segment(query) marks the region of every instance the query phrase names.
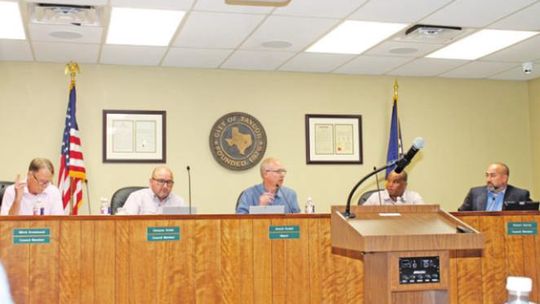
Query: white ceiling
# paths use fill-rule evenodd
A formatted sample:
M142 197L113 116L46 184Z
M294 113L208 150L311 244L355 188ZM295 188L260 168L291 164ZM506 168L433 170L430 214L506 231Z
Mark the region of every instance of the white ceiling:
M448 44L404 41L404 30L359 55L309 53L303 52L313 43L345 20L359 20L407 23L411 26L417 23L464 27L458 39L484 28L499 29L540 31L540 0L292 0L288 6L280 8L235 6L227 5L222 0L30 0L19 1L28 40L0 40L0 61L26 61L67 63L71 60L81 63L248 70L313 72L347 74L417 76L526 80L540 77L540 35L474 61L430 59L423 56ZM111 7L175 9L185 10L187 14L167 47L105 45ZM63 25L34 24L29 21L29 2L61 3L102 6L102 27ZM530 75L522 71L522 62L533 62L535 67ZM63 35L50 36L60 31Z

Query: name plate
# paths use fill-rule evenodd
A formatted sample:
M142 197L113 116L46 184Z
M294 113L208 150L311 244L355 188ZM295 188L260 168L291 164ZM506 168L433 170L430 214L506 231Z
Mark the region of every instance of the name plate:
M158 241L176 241L180 240L180 227L178 226L164 226L162 227L147 227L147 241L153 242Z
M507 234L510 235L536 235L538 234L537 227L537 223L535 222L508 222L507 225Z
M300 237L300 229L298 225L293 225L289 226L270 226L269 229L269 239L273 240L278 239L299 239Z
M50 228L15 228L12 232L12 244L50 244Z

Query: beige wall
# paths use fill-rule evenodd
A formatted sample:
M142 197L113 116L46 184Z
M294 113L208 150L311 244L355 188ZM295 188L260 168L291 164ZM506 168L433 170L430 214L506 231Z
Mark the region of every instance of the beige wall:
M536 78L538 79L529 82L530 109L531 135L532 148L533 154L532 153L533 164L532 168L533 172L533 188L537 196L535 196L535 199L539 200L538 194L540 194L540 126L540 78Z
M214 161L208 147L209 131L215 121L224 114L234 111L246 112L258 118L266 129L268 140L267 156L280 157L289 170L287 184L296 189L302 206L307 196L313 196L318 212L328 212L330 204L344 204L351 186L374 167L384 163L387 145L393 78L339 75L206 70L95 65L82 65L78 81L78 119L88 171L93 213L97 213L100 196L109 197L117 188L128 185L146 185L153 164L102 164L102 109L139 109L167 111L167 146L168 164L176 173L176 192L187 198L186 164L192 167L193 202L202 213L231 213L239 191L260 181L257 168L242 172L227 171ZM424 137L427 145L409 168L410 188L419 191L428 202L439 203L448 210L454 210L459 206L469 187L482 184L485 167L492 161L506 161L512 169L511 183L531 189L533 185L532 151L531 138L536 138L536 152L538 148L539 125L534 123L532 130L529 121L534 121L540 107L540 81L531 82L531 90L526 82L403 77L398 79L400 86L400 115L406 149L416 135ZM17 173L25 173L28 161L38 155L51 158L57 167L68 94L68 79L63 73L64 66L60 64L0 63L0 114L3 162L0 168L0 180L12 180ZM362 114L363 120L364 165L305 165L304 118L305 113L332 114ZM366 190L375 186L372 182L359 190ZM538 155L535 159L538 169Z

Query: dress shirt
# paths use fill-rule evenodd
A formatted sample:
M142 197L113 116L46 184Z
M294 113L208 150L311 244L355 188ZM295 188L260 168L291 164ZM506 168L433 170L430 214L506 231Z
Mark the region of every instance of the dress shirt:
M263 193L267 192L264 188L263 184L259 184L249 188L244 191L239 199L239 202L235 212L238 214L249 214L249 206L255 206L259 205L259 198ZM300 209L298 205L296 192L288 187L280 187L278 192L275 194L274 199L269 205L285 205L284 209L285 213L299 213Z
M24 186L23 194L18 215L33 215L34 206L39 202L44 209L44 215L65 215L60 192L56 186L49 184L45 190L38 194L33 194L29 192L27 185ZM3 196L0 214L3 215L9 215L9 211L15 199L15 189L14 184L7 187Z
M392 200L387 190L385 189L378 192L373 193L366 201L363 205L379 205L379 192L381 196L381 203L385 205L406 204L420 204L424 203L422 197L418 193L413 191L405 190L401 197L397 197L396 201Z
M168 197L161 201L153 192L150 188L145 188L132 192L127 199L123 207L127 214L132 215L137 215L141 214L145 215L152 214L163 214L163 206L186 206L186 204L182 198L178 196L171 192Z

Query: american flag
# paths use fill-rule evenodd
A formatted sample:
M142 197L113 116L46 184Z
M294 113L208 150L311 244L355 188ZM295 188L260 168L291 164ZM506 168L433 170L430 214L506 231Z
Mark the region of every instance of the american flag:
M398 115L397 96L395 96L393 102L391 121L388 149L387 152L387 165L395 161L400 158L403 154L401 131L400 123ZM386 172L386 176L395 169L395 165L387 168Z
M70 89L69 101L66 114L65 125L61 150L61 155L59 177L58 183L60 191L62 195L64 209L69 215L70 203L73 196L73 208L70 214L77 215L79 207L82 205L83 193L83 182L86 181L86 172L84 164L78 127L76 119L76 90L74 81L71 82Z

